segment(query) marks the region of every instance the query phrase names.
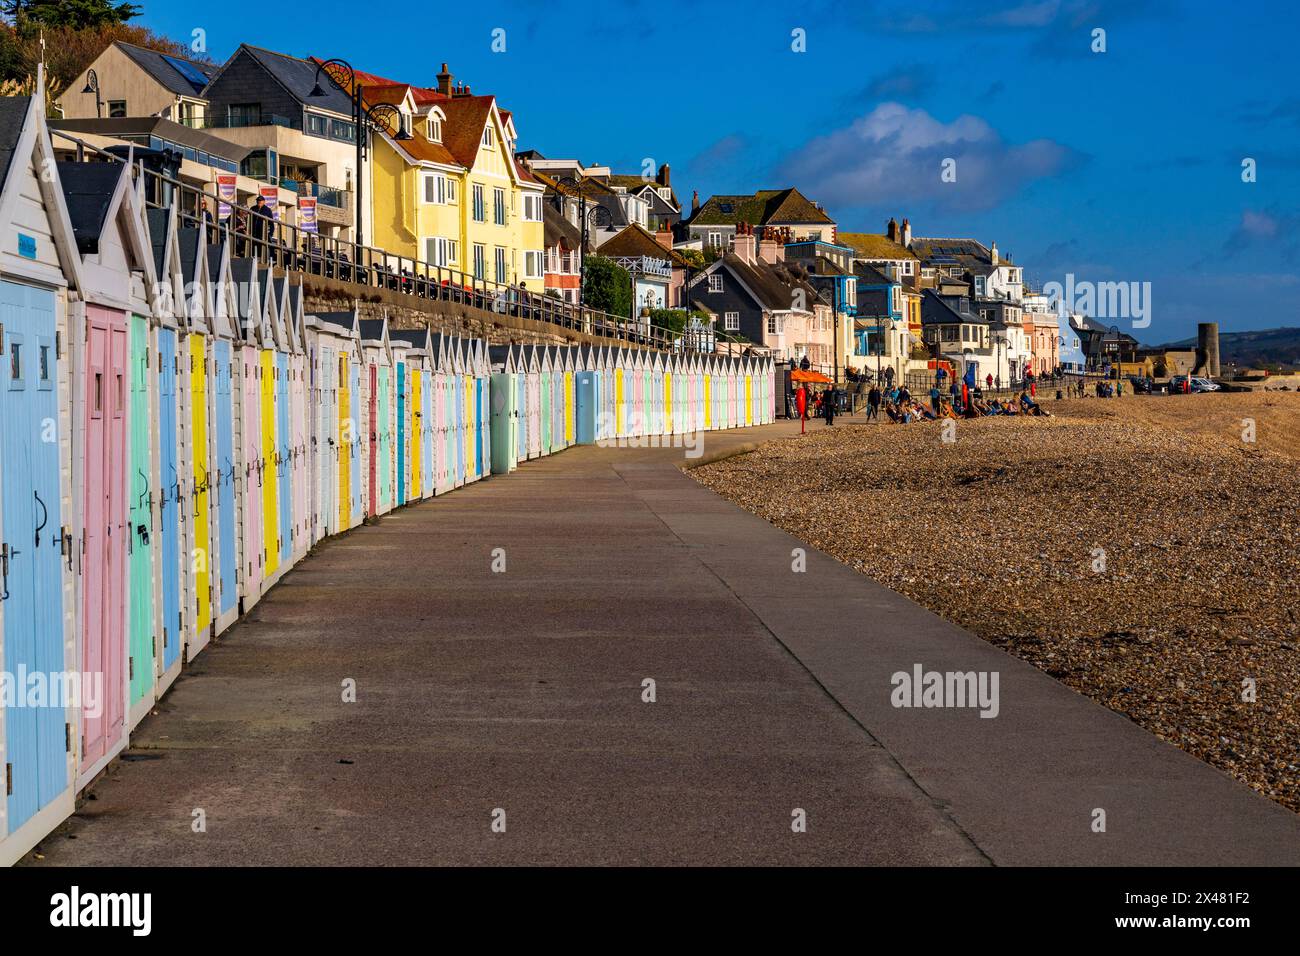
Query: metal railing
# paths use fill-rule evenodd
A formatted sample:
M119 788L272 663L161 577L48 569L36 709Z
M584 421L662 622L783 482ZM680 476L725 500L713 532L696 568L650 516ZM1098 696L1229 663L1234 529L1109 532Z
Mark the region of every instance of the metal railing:
M202 221L212 233L224 234L232 243L233 258L252 258L268 266L424 299L462 305L501 315L532 320L579 333L666 351L695 351L697 340L641 319L634 320L571 304L543 293L473 275L454 269L281 223L232 203L229 219L215 222L211 212L224 204L216 194L139 165L137 169L145 178L146 203L158 209L174 205L184 226L198 226ZM125 160L61 131L51 130L52 135L74 142L79 162L90 156L119 163Z

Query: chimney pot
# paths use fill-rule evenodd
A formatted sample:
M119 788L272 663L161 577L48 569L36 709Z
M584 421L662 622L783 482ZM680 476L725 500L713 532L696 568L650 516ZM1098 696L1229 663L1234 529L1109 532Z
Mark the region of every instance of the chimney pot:
M893 242L898 242L898 225L895 219L891 217L887 224L886 237Z

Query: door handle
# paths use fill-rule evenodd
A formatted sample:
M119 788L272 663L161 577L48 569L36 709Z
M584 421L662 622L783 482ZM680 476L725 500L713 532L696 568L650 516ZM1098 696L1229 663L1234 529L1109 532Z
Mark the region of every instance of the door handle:
M37 491L33 491L36 503L40 505L42 510L42 518L34 533L35 547L39 549L40 543L40 534L48 522L48 509Z

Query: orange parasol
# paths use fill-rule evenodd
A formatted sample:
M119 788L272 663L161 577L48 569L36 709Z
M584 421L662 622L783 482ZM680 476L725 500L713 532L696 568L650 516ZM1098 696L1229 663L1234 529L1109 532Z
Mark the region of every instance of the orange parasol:
M798 383L812 383L831 384L830 378L816 371L799 369L791 372L791 381Z

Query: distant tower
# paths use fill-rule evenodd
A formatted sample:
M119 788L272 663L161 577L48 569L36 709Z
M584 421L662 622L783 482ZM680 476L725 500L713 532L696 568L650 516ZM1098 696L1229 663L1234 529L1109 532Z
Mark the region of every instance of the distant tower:
M1219 328L1217 323L1213 322L1198 323L1198 343L1196 360L1197 365L1207 377L1218 377L1220 372Z

